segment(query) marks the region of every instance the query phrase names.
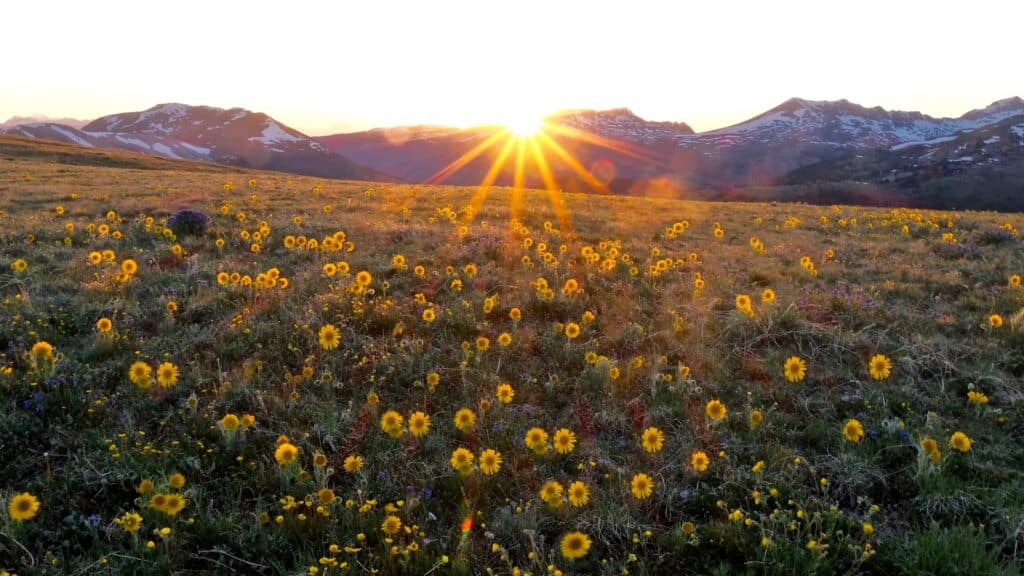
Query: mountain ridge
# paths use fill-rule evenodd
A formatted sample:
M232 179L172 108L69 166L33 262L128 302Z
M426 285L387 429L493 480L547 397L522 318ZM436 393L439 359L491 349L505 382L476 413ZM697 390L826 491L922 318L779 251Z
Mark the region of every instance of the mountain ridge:
M715 130L695 132L687 122L647 121L627 108L562 110L544 117L546 136L536 142L540 148L550 148L550 179L544 183L529 157L523 186L541 186L552 183L565 190L639 194L653 181L670 181L679 189L707 188L724 191L745 187L768 186L785 181L788 174L864 151L891 150L951 140L1024 113L1024 99L1013 95L954 118L937 118L915 111L890 111L878 106L870 108L846 100L818 101L793 97L745 121ZM55 123L21 124L2 132L102 148L112 148L170 157L326 177L474 185L480 183L500 156L501 145L491 145L505 135L503 125L487 125L464 128L429 125L392 127L311 137L261 112L168 102L139 111L108 115L94 120L79 129ZM495 185L510 185L515 174L507 165L493 173ZM565 160L568 155L577 162L575 166Z
M195 160L252 168L288 171L314 176L376 180L395 180L392 176L357 164L339 154L330 151L304 134L275 120L267 114L236 108L225 109L211 106L195 106L172 102L159 104L145 110L108 115L95 119L80 129L53 123L39 123L23 124L4 130L3 133L70 142L89 147L117 149L152 154L174 159Z

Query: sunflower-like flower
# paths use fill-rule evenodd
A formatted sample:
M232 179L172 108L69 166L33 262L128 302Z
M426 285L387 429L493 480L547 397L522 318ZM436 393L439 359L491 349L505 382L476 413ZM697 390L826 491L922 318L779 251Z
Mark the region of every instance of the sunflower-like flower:
M972 441L964 432L956 431L950 436L949 443L955 450L965 453L971 451Z
M16 522L22 522L30 520L36 516L40 507L40 502L36 497L26 491L10 498L8 505L8 514L10 519Z
M462 475L467 476L472 473L474 458L474 454L467 449L461 447L454 450L450 458L450 463L453 469L454 469Z
M532 427L526 434L524 440L527 447L535 453L539 455L542 455L546 453L548 449L548 433L540 427Z
M157 369L156 379L161 388L171 388L175 386L177 382L179 374L179 370L177 366L170 362L162 362Z
M716 399L713 399L706 404L706 413L709 418L714 421L722 420L727 414L727 409L724 403Z
M882 354L875 354L869 362L869 372L873 379L878 380L882 380L886 379L890 376L892 367L892 361L886 356Z
M152 384L152 369L146 362L140 361L135 361L129 369L129 378L136 386L142 389L148 389Z
M648 498L652 495L655 483L646 473L637 473L632 477L630 484L631 494L637 499L644 499Z
M380 420L380 427L385 433L394 438L400 438L404 433L403 426L404 418L401 414L394 410L389 410L383 413Z
M580 333L580 326L573 322L571 322L565 325L564 332L567 338L571 340L577 338Z
M664 435L662 431L655 427L649 427L643 431L641 438L641 443L645 451L649 453L654 453L658 452L662 449L664 442Z
M540 498L553 509L562 505L562 497L564 490L563 486L558 482L554 480L549 480L541 487L540 494Z
M582 558L586 556L592 544L591 540L587 534L578 531L570 532L563 536L560 543L560 549L563 557L569 560L574 560Z
M96 330L102 334L105 334L111 331L113 327L112 321L108 318L104 317L97 320L96 325Z
M706 452L700 450L692 452L690 459L690 463L693 469L698 472L703 472L707 470L710 464L710 459Z
M457 429L464 433L468 433L472 431L475 425L476 420L476 416L474 412L467 408L462 408L456 412L454 419L454 423Z
M784 372L785 376L789 382L800 382L805 378L806 372L806 362L797 356L791 356L785 361L784 368Z
M383 522L380 529L386 534L391 535L398 533L402 526L401 519L394 515L388 515Z
M568 487L567 494L567 498L570 504L574 507L580 507L585 506L589 502L590 490L588 486L583 481L575 481Z
M560 454L567 454L573 451L576 441L576 436L572 431L566 428L561 428L554 432L552 443L556 451Z
M511 402L515 394L513 387L507 383L502 383L497 386L496 391L496 396L499 402L507 404Z
M330 324L326 324L320 328L318 335L319 345L325 350L334 350L340 345L341 339L340 333L334 325Z
M292 463L297 459L298 453L298 448L289 442L283 442L275 449L275 460L282 466L286 466Z
M486 475L492 475L497 473L500 469L502 462L502 455L497 451L493 449L485 449L479 456L478 461L480 470Z
M139 514L133 511L134 512L126 512L114 520L115 524L123 531L129 533L135 533L141 528L142 518Z
M856 419L848 419L843 426L843 436L849 441L853 443L859 443L865 435L862 424Z
M408 421L408 429L411 435L418 438L426 435L430 427L431 421L430 416L420 411L410 414Z
M343 465L345 472L354 473L360 470L364 466L364 461L362 457L358 455L350 455L345 458Z

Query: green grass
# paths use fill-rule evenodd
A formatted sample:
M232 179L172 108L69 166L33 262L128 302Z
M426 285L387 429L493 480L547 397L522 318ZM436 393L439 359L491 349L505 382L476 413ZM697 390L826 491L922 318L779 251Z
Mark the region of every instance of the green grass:
M1021 215L681 201L566 195L569 231L541 192L528 192L517 226L510 226L512 192L494 188L469 223L464 213L476 189L325 181L69 148L70 162L24 142L0 156L0 365L10 368L0 379L0 499L29 491L41 503L36 517L19 523L0 510L0 567L22 574L303 573L467 574L563 571L567 574L1016 573L1023 553L1024 291L1008 286L1009 276L1024 273L1021 239L998 226L1024 227ZM457 447L499 450L504 461L497 475L459 475L448 462ZM171 239L159 232L163 218L186 206L208 212L214 222L207 234ZM527 429L572 429L578 441L571 453L535 455L523 445ZM175 387L138 389L127 376L134 361L173 363L181 370ZM428 413L433 423L424 438L388 436L378 424L386 410ZM547 507L537 493L547 480L587 483L591 501L584 507ZM217 285L220 271L256 276L272 267L288 280L287 289ZM175 517L153 510L136 488L143 479L188 501ZM286 235L321 239L342 230L352 247L338 252L285 249ZM594 544L582 560L563 559L558 540L571 530L586 533ZM217 424L228 413L256 418L245 434L226 434ZM301 450L296 463L280 467L273 454L282 434ZM54 345L54 368L33 365L28 353L40 339ZM630 479L640 471L655 480L653 496L639 501L630 494ZM653 455L641 449L640 434L650 425L664 431L664 447ZM876 382L866 368L875 353L892 358L892 376ZM787 383L781 365L792 355L807 361L806 379ZM477 413L473 432L457 432L452 417L462 407ZM328 323L342 334L338 349L321 349L317 334ZM126 534L113 520L133 510L143 517L140 531ZM271 229L257 254L239 232L258 230L261 221ZM846 420L860 420L867 435L856 445L842 437ZM111 282L126 257L140 267L128 283ZM380 525L393 512L407 528L389 540ZM974 443L966 454L948 446L953 431L965 432ZM715 423L704 412L711 399L723 401L729 414ZM919 446L925 436L936 440L943 456L935 464ZM494 389L504 381L516 389L511 404L497 402ZM90 265L88 253L115 251L115 264ZM366 465L354 475L342 470L345 457L359 454ZM712 457L707 472L689 466L696 449ZM326 277L322 265L345 261L351 273ZM753 297L753 317L735 309L738 293ZM318 511L317 491L325 486L339 499ZM365 269L373 277L368 289L355 289L354 274ZM583 327L575 340L557 329L570 321ZM686 233L667 238L665 228L686 220ZM986 393L988 405L970 404L968 390ZM566 280L578 280L582 293L563 295ZM179 490L167 486L175 471L188 480ZM101 336L94 325L105 316L114 330ZM550 301L538 293L538 277L553 289ZM655 276L649 268L667 257L673 263ZM803 255L815 263L816 277L800 266ZM437 313L433 323L421 319L428 302ZM764 242L765 255L749 247L752 235ZM760 301L769 286L778 296L771 305ZM601 254L594 264L582 255L586 246ZM1006 321L996 330L987 324L994 312ZM401 254L409 268L396 270L391 258ZM765 417L755 429L748 419L756 409ZM490 340L488 351L475 349L479 335ZM497 343L504 331L513 337L507 349ZM426 383L431 372L441 375L435 390Z

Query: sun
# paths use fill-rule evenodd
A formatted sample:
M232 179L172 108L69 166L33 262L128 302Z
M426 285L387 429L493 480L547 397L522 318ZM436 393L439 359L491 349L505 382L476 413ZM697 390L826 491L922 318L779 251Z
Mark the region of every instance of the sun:
M528 138L537 134L542 130L543 123L539 118L533 117L523 117L510 121L506 124L509 130L516 136L522 138Z
M552 160L570 169L580 181L601 194L611 194L605 182L594 175L560 143L568 140L597 146L649 162L657 162L641 149L568 126L549 115L532 113L526 110L517 110L513 115L486 127L494 129L468 150L425 180L429 184L440 184L489 151L493 158L466 210L466 221L471 222L480 209L499 177L512 173L511 208L510 215L512 220L519 220L528 203L526 185L539 179L558 220L560 229L570 236L574 235L572 219L562 194L562 185L558 182L552 169Z

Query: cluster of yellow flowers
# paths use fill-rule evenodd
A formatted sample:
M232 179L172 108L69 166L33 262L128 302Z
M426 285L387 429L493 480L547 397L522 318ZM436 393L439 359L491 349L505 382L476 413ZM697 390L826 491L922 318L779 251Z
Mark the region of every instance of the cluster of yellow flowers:
M818 276L818 271L815 265L810 256L802 256L800 260L800 265L806 272L812 276Z
M288 250L296 250L310 252L330 253L345 252L350 253L356 250L355 243L348 239L347 235L343 230L338 230L332 234L324 236L319 241L315 238L310 238L304 235L286 235L283 240L283 246Z
M139 388L144 390L150 388L154 383L153 369L147 362L139 360L133 363L129 369L129 379ZM160 388L165 389L173 388L177 384L180 371L178 367L171 362L164 362L159 364L156 371L155 382Z
M687 220L682 220L673 223L665 228L664 235L666 239L672 239L684 234L691 224Z

